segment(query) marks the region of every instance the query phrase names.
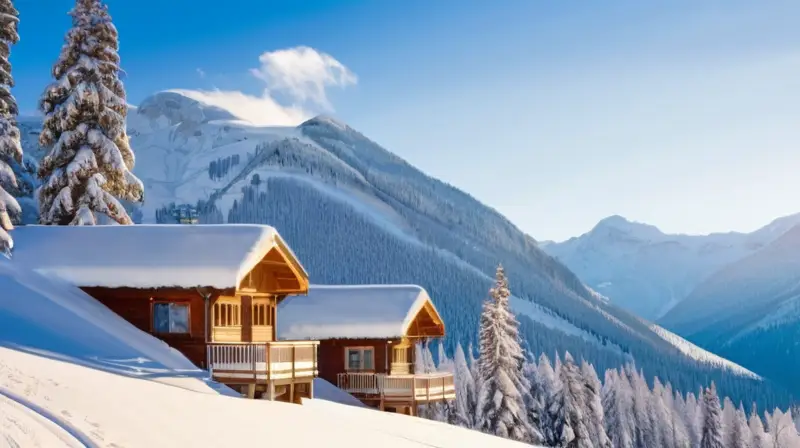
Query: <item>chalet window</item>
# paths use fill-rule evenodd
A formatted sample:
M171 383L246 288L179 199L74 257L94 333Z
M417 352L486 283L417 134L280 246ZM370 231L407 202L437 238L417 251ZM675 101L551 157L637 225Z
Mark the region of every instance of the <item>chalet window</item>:
M347 370L374 370L374 351L372 347L361 347L357 348L346 348L346 366Z
M213 325L216 327L230 327L241 326L241 306L237 303L222 302L214 304L214 321Z
M153 304L153 329L154 333L189 334L189 304L158 302Z
M274 307L265 299L254 299L252 307L253 325L256 326L267 326L274 325L275 320L274 311Z

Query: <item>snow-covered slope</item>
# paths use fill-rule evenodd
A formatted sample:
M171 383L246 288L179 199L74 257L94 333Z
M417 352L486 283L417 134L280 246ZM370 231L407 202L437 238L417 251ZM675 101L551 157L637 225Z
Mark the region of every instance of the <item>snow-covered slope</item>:
M324 399L306 400L303 406L226 396L230 389L209 382L202 371L164 343L138 330L74 287L21 269L0 258L0 425L0 447L148 447L175 446L214 447L249 446L261 443L302 447L347 447L364 446L403 447L524 446L519 444L441 423L337 403L352 399L329 385L320 384ZM313 430L298 431L302 426Z
M134 171L146 186L145 207L133 213L135 220L146 222L172 222L173 203L197 205L200 223L259 223L273 225L292 247L309 272L312 282L320 284L419 284L429 292L447 327L446 349L452 353L457 342L476 347L479 315L497 264L502 262L508 274L527 347L533 354L570 351L573 355L586 358L602 371L635 360L648 376L658 376L681 390L695 390L699 383L714 379L723 393L748 402L778 395L770 393L771 385L686 355L650 329L649 324L605 301L606 291L591 283L592 291L566 267L543 252L534 239L520 231L502 215L458 189L430 177L345 124L327 117L316 117L295 128L257 127L238 119L230 113L175 92L162 92L148 99L130 113L128 125L137 160ZM28 144L35 135L35 123L30 123Z
M800 349L797 343L800 338L800 225L794 227L761 250L718 271L702 283L682 302L661 319L661 324L685 336L691 340L763 374L782 381L800 393L800 384L796 372L800 371Z
M666 235L654 226L629 221L619 216L613 216L600 221L590 232L560 243L549 242L540 246L544 251L560 260L590 286L602 294L609 297L612 303L627 309L646 319L657 319L682 300L700 283L711 274L726 265L749 255L764 247L800 222L800 214L778 219L759 230L749 234L732 232L706 235Z

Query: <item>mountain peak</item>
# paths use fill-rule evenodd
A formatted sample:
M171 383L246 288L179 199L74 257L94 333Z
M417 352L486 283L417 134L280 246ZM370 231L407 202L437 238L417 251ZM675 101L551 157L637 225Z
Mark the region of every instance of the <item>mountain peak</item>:
M613 215L599 221L590 233L612 229L636 236L645 239L664 235L657 227L647 224L628 220L627 218L619 215Z
M326 126L335 128L341 130L346 130L351 129L347 124L330 115L320 114L302 123L299 127L304 127L318 125Z
M236 116L227 110L204 101L202 95L188 90L167 90L152 95L143 100L137 110L138 114L154 119L164 117L170 124L185 123L201 123L213 120L239 120Z

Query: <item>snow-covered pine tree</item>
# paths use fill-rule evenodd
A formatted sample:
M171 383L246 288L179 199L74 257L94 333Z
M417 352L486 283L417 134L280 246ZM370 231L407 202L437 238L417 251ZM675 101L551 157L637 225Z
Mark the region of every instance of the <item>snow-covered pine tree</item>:
M688 392L685 404L685 415L684 417L689 435L690 441L692 447L699 447L702 436L702 408L694 393Z
M712 382L710 387L706 388L703 394L702 409L702 432L700 444L700 448L724 448L722 420L720 404L716 389L716 385Z
M503 268L499 266L496 273L496 283L490 291L490 298L484 304L480 322L480 346L478 363L480 383L477 418L477 428L487 433L514 440L532 443L538 443L541 439L541 433L528 421L525 396L530 393L530 387L524 375L523 368L525 358L520 345L517 320L510 310L509 299L510 293Z
M772 448L796 448L800 447L800 440L791 415L791 410L787 410L784 414L780 409L776 408L772 414L766 413L767 429L767 434L769 441L768 445Z
M14 165L23 166L23 154L20 142L20 132L17 126L16 119L18 108L15 98L11 92L14 82L11 72L11 66L9 59L11 46L19 42L18 27L18 12L10 0L0 0L0 253L10 251L13 246L13 241L8 232L13 229L12 218L16 219L21 215L22 211L18 203L11 193L18 189L17 176L14 169Z
M610 369L605 372L602 401L604 410L604 418L606 430L614 448L634 448L634 430L633 402L631 386L626 375L620 375L617 370Z
M442 341L439 341L438 348L438 354L437 352L438 359L437 372L447 372L451 373L454 372L454 364L453 360L448 357L444 348Z
M454 376L456 391L455 416L450 423L467 428L473 428L474 424L477 401L477 394L475 382L469 367L461 343L457 345L454 361Z
M658 377L654 377L651 398L649 404L649 413L651 418L652 426L658 437L656 440L665 448L674 448L675 444L673 438L671 419L671 414L663 399L664 393L664 387Z
M594 448L611 448L611 442L605 430L604 413L602 402L601 393L602 385L593 366L584 360L582 360L580 368L580 373L584 391L584 401L586 408L585 421L589 431L590 439Z
M728 430L729 436L727 448L758 448L751 445L752 436L749 429L747 419L743 405L741 403L735 413L735 414Z
M683 419L685 404L680 394L674 392L670 383L667 383L664 387L662 394L662 400L669 414L669 426L668 430L670 434L669 438L672 442L672 446L676 448L686 448L690 446L688 432Z
M558 437L557 446L569 448L592 448L593 446L587 419L589 413L585 398L584 386L580 371L569 352L567 352L561 365L559 372L561 387L554 402L558 409L555 415L553 431Z
M538 378L542 396L543 410L540 416L540 426L543 437L543 442L549 446L555 446L558 442L560 435L555 433L555 422L559 409L559 404L555 402L561 387L557 374L554 370L549 359L543 352L539 358L537 370Z
M769 440L764 427L762 419L758 414L756 405L753 404L748 422L751 438L751 448L769 448Z
M45 117L39 142L48 152L39 165L39 176L42 180L38 195L39 199L40 223L50 225L96 225L97 213L120 224L132 224L131 220L120 201L141 202L143 198L143 185L131 172L134 166L134 157L125 128L127 109L124 87L119 78L118 34L105 5L99 0L78 0L71 12L73 26L67 34L61 53L52 70L55 81L47 87L40 101L40 108Z
M526 404L528 419L534 427L540 430L544 440L543 416L545 413L546 393L543 384L543 380L539 374L536 362L530 362L526 360L524 368L524 373L530 385L530 393L525 396L528 400Z
M660 440L659 434L653 427L653 422L651 416L651 407L650 403L651 392L647 383L644 378L643 373L637 372L633 365L626 365L624 370L630 382L633 393L633 411L635 426L634 438L635 444L638 448L646 448L656 446L661 446L655 442Z
M731 441L730 438L732 434L731 428L732 428L736 414L736 408L733 404L733 401L727 396L722 399L722 414L721 414L723 430L723 444L727 447L731 445Z

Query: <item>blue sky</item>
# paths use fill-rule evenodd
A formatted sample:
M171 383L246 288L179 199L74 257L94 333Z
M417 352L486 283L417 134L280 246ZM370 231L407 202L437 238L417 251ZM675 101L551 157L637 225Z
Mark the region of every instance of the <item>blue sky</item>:
M338 1L194 0L107 0L121 37L121 53L130 103L136 104L152 92L166 89L221 90L232 107L244 107L249 115L264 107L274 107L263 116L287 119L282 106L305 115L328 111L430 174L461 188L500 211L537 239L562 239L588 231L599 219L614 214L657 225L664 231L690 233L754 229L779 216L800 211L794 195L800 188L798 144L800 135L800 3L795 0L727 0L581 1L509 0L498 2L471 0ZM70 0L48 0L48 8L41 8L41 0L16 0L21 13L21 43L12 50L16 90L23 112L33 112L69 25ZM288 57L301 45L327 56L323 77L309 78L309 68Z

